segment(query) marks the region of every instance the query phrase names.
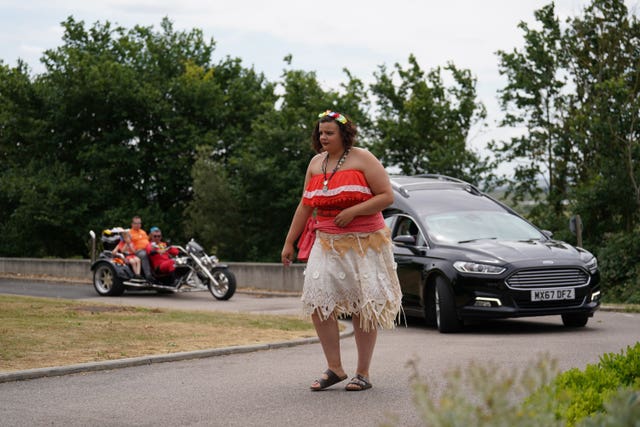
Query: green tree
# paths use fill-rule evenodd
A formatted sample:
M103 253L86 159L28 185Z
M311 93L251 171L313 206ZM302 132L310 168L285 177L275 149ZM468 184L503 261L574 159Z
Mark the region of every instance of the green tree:
M595 0L577 17L568 19L564 28L560 23L552 3L535 12L536 24L534 29L523 23L519 25L524 34L524 48L508 53L498 51L501 73L507 77L508 83L499 93L505 115L503 126L524 126L527 133L493 146L500 160L521 161L515 168L514 181L510 188L517 202L529 196L541 202L532 213L543 226L553 229L566 228L567 217L573 212L581 213L587 231L587 240L596 245L605 233L620 230L632 230L637 221L640 204L640 178L636 165L640 153L638 139L640 72L639 28L635 16L630 16L622 0ZM542 176L547 184L542 188L538 184Z
M198 151L198 156L192 168L194 198L187 207L185 214L185 229L189 235L205 245L206 249L218 255L232 260L243 259L243 246L240 242L247 237L243 231L243 219L238 215L239 209L234 183L228 177L227 169L222 162L215 160L214 152L210 146L201 146Z
M637 165L640 159L640 26L637 17L629 14L624 2L613 0L594 0L581 16L570 19L566 37L576 96L581 108L571 116L571 124L574 131L574 141L580 160L575 189L575 210L583 215L585 224L593 233L592 241L596 241L606 233L619 231L630 232L636 227L640 218L640 171Z
M251 132L253 118L273 102L273 87L259 74L242 66L240 60L227 57L218 63L212 62L215 42L205 40L200 30L177 32L168 19L163 19L159 30L137 26L132 29L97 23L90 28L70 17L63 24L63 46L45 52L42 60L47 71L31 80L25 70L2 68L3 78L0 95L10 100L0 111L9 124L2 129L0 145L5 157L11 156L11 166L3 170L3 185L11 186L5 197L12 214L0 220L2 231L12 231L15 238L38 248L34 253L62 256L86 254L86 231L116 225L127 225L134 214L141 214L146 226L159 225L174 239L185 239L182 214L192 196L192 178L190 174L198 146L212 146L217 158L226 163L241 138ZM31 255L16 245L6 245L1 252L6 255ZM42 242L50 234L52 243ZM39 212L46 208L46 215Z
M637 288L633 274L621 273L634 271L640 262L638 255L627 250L638 230L640 215L640 172L637 165L640 159L640 27L637 17L629 12L622 0L593 0L579 15L567 19L564 26L559 23L552 3L535 13L538 31L523 24L525 47L510 54L499 52L502 73L508 77L508 85L500 92L506 114L505 125L525 125L527 133L499 146L502 159L529 159L529 163L516 168L516 195L543 195L535 183L543 173L547 178L546 199L532 213L538 223L552 230L561 230L558 236L567 240L566 223L571 214L580 214L584 225L584 245L607 258L601 262L605 295L632 301Z
M31 82L26 64L20 62L14 69L0 64L0 233L4 237L0 242L0 254L19 254L25 256L46 256L57 253L67 255L74 254L71 249L60 244L66 240L78 240L72 231L74 215L83 209L84 202L78 197L83 185L69 170L66 164L49 152L41 136L48 134L48 124L43 111L43 86L40 81Z
M370 88L377 101L377 112L370 147L386 166L396 166L405 174L439 173L477 182L492 168L487 158L481 159L478 154L467 148L467 142L471 127L486 117L485 107L476 99L476 80L469 70L460 69L451 63L443 68L438 67L425 74L414 56L410 54L408 67L404 68L399 64L395 64L395 72L389 72L383 64L375 75L376 81ZM442 74L443 70L449 73L453 81L451 87L444 86ZM396 74L399 81L396 85Z
M567 110L565 62L560 24L555 15L554 3L534 12L537 24L533 29L525 22L520 22L519 27L524 33L524 46L511 52L498 51L500 72L507 77L508 83L500 92L501 109L506 112L501 126L526 127L526 133L513 137L510 141L490 145L499 161L519 161L514 168L514 179L507 188L516 203L530 197L539 202L543 200L545 205L550 205L557 216L562 210L562 201L566 196L566 190L568 179L568 165L571 161L571 148L564 127ZM539 178L544 178L545 188L539 186Z

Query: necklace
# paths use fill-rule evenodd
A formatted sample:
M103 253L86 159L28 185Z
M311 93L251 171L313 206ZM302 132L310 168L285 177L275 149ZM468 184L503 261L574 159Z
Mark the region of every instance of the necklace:
M322 171L324 176L323 184L323 188L322 190L325 194L328 190L328 184L337 171L342 165L346 159L350 149L346 149L343 153L338 161L331 174L327 179L327 168L329 159L329 155L327 152L327 156L323 159L322 167Z

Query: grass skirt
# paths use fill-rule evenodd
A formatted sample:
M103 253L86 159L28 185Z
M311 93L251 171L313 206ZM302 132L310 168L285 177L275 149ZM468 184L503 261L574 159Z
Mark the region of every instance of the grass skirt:
M357 314L360 318L360 326L366 331L372 328L380 328L390 329L394 328L400 312L402 296L396 270L389 230L386 228L372 233L358 233L330 234L319 231L309 257L305 273L302 301L304 314L309 316L315 312L324 320L332 316L339 318Z

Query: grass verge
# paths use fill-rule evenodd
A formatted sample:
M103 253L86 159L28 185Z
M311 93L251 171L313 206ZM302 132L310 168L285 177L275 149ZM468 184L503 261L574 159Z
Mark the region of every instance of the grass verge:
M150 355L283 341L316 336L311 322L292 316L283 316L170 310L166 309L119 306L55 299L0 295L0 372L74 364Z

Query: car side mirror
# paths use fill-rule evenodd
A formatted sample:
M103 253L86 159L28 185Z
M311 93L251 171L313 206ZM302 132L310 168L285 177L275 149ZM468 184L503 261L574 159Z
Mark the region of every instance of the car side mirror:
M393 237L393 242L396 243L404 245L408 245L415 246L416 242L416 240L414 236L408 235L399 235L394 238Z
M548 230L542 230L542 234L546 236L547 238L552 239L553 235L553 232Z

